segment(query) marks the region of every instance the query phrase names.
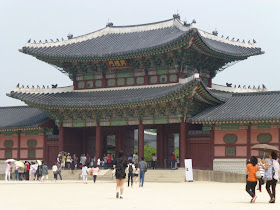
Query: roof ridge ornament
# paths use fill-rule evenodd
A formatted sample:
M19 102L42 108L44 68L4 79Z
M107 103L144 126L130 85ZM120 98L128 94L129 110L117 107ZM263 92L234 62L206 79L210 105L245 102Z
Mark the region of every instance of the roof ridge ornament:
M68 40L73 38L73 34L71 34L69 33L67 37L68 39Z
M180 16L178 12L177 14L173 14L173 19L179 19L180 21Z
M113 27L113 23L112 22L108 22L106 25L106 27Z

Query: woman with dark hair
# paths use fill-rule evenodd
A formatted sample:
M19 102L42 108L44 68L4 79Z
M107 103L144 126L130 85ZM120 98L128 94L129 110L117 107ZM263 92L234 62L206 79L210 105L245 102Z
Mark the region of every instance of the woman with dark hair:
M267 180L266 184L266 188L269 195L271 199L270 199L269 203L275 203L276 185L279 177L278 172L279 174L279 164L277 161L277 153L275 152L271 152L271 153L269 156L270 160L267 161L266 165L263 166L266 171L265 172L264 179ZM271 193L270 186L272 190L272 192Z
M124 182L126 177L126 173L125 171L127 167L127 161L125 157L123 152L121 151L120 150L118 158L116 160L116 165L115 163L114 167L116 170L115 176L116 176L116 194L116 198L124 199L123 198Z
M253 155L250 159L250 163L248 165L247 163L246 171L248 174L247 182L246 186L246 190L252 198L250 202L252 203L255 202L255 201L257 197L255 193L255 189L258 180L256 176L256 172L258 171L258 165L257 167L258 159L254 156Z

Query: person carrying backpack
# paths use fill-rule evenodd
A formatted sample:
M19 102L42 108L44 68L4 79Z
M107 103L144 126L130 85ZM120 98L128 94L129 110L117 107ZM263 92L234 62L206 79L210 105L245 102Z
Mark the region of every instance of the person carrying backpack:
M147 172L147 164L144 160L144 157L141 157L141 160L138 165L140 170L140 178L139 187L143 187L144 181L145 172Z
M132 160L131 160L128 166L128 188L130 185L130 180L131 182L131 188L133 185L133 177L135 169L135 167L133 163L132 165Z
M114 167L116 170L115 176L116 176L116 194L116 198L118 198L123 199L123 194L124 186L123 188L125 177L126 179L126 173L125 171L127 167L127 161L125 157L123 152L121 150L119 153L119 157L117 158L116 163L114 166Z

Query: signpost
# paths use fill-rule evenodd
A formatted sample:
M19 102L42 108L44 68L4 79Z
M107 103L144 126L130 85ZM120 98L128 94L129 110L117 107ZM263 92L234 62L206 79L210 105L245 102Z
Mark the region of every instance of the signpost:
M192 159L186 159L184 160L185 162L185 167L186 181L191 182L193 182L193 176L192 163Z

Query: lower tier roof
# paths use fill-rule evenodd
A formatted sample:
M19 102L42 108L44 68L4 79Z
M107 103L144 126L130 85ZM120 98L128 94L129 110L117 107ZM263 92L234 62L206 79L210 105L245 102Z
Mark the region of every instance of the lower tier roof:
M199 114L193 117L192 120L195 123L214 122L237 121L248 121L271 120L280 120L280 91L269 91L267 92L243 93L236 93L223 104L212 107L205 110Z
M38 127L43 124L50 120L45 112L42 111L36 108L27 106L18 106L14 107L0 107L0 130L22 128L31 128Z

